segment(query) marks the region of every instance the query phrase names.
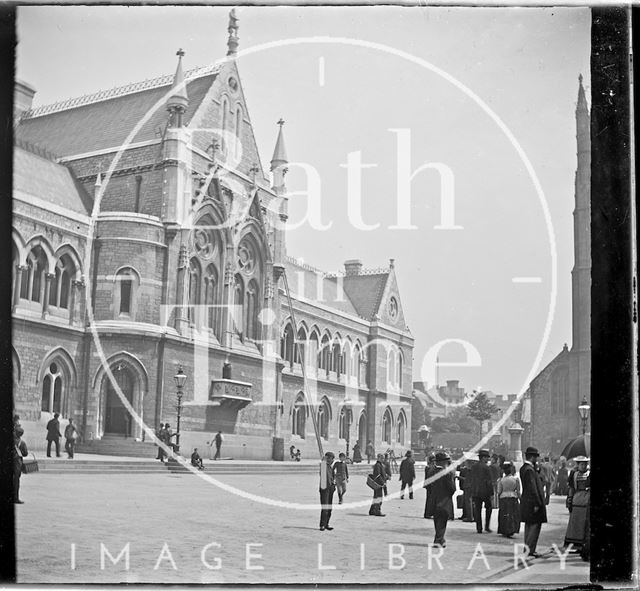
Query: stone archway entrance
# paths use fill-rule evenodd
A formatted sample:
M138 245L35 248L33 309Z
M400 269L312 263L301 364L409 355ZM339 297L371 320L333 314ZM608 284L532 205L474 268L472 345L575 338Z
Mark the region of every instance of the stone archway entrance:
M115 434L127 437L131 436L131 425L132 423L130 414L125 407L110 380L106 377L105 382L106 391L104 415L104 435ZM133 405L134 399L134 387L135 381L129 369L124 366L118 365L112 369L117 384L129 403Z

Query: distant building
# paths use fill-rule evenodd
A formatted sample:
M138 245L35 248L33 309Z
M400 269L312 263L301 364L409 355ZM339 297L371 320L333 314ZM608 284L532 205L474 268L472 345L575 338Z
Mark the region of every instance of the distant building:
M590 117L585 93L580 75L576 114L577 136L577 169L575 177L574 240L574 266L572 272L572 347L565 345L562 351L532 380L525 398L529 398L531 405L530 423L523 439L524 444L533 444L544 453L559 454L567 440L581 434L581 422L578 407L584 397L590 403L591 343L590 339L591 321L591 239L590 176L591 160Z

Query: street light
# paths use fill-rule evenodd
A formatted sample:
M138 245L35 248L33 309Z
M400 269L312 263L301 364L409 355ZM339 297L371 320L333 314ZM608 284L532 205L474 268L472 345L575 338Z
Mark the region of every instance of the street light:
M346 457L348 461L349 459L350 437L351 419L352 405L351 400L347 398L344 401L343 406L345 413L345 418L347 426L346 431Z
M589 417L590 411L590 406L585 396L584 395L582 401L578 408L582 423L582 434L584 435L586 431L586 425Z
M180 425L182 405L183 388L186 382L187 377L184 373L181 365L179 365L178 370L174 378L177 389L177 425L176 438L175 451L179 453L180 443Z

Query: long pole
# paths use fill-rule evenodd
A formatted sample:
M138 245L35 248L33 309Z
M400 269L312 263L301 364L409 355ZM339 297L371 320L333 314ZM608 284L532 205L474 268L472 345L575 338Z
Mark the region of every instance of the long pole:
M182 393L181 389L178 389L177 398L178 398L177 413L177 421L176 444L176 451L179 452L180 446L180 425L182 405L181 403L182 397Z

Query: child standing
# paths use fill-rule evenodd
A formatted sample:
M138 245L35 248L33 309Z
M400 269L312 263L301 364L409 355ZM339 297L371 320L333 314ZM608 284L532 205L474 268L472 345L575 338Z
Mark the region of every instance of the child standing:
M339 500L338 503L342 505L344 495L346 491L346 484L349 478L348 467L346 461L346 457L344 453L340 453L338 461L334 463L335 482Z

